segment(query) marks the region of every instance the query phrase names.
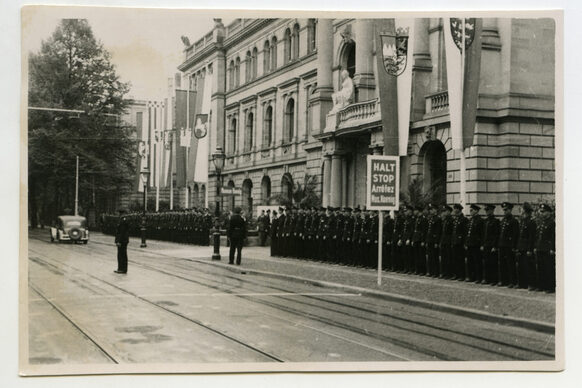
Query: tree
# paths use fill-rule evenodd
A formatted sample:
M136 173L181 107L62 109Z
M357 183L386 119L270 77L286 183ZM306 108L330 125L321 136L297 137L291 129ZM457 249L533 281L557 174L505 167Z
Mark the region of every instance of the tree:
M110 55L94 37L90 25L86 20L64 19L48 40L42 42L41 52L29 54L29 108L28 147L29 207L32 227L37 225L37 213L44 224L66 208L72 209L74 205L75 171L75 159L78 154L80 165L79 190L79 203L85 208L96 206L100 211L111 210L116 198L130 183L135 170L136 148L133 129L122 125L120 118L129 101L123 98L129 90L129 84L121 82L110 59ZM53 110L34 110L36 106ZM83 111L76 113L70 110Z

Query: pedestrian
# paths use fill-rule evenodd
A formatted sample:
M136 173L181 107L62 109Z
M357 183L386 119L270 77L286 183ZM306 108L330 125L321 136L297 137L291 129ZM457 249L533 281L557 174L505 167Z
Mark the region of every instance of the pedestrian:
M229 264L234 264L234 255L236 250L237 254L236 261L236 265L240 265L243 245L247 232L246 223L245 219L241 215L241 211L242 211L240 207L235 207L233 214L230 218L228 223L227 232L227 237L230 243Z
M123 274L127 273L128 262L127 251L127 246L129 242L129 226L127 221L125 209L119 209L119 221L116 232L115 239L115 243L117 247L117 257L118 265L117 270L113 271L116 273Z

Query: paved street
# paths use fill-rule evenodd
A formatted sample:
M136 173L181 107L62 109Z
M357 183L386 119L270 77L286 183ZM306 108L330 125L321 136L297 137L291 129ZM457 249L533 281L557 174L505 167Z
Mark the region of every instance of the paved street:
M553 320L555 309L554 295L404 275L386 273L382 287L376 287L376 273L371 270L290 259L270 259L267 248L255 247L243 249L245 257L240 267L225 265L226 248L222 248L223 261L214 263L209 259L211 248L150 241L147 249L140 249L137 239L132 239L129 246L129 274L114 274L116 251L112 237L93 232L89 245L50 244L47 230L29 232L29 359L31 364L178 363L389 361L425 360L548 360L554 358Z

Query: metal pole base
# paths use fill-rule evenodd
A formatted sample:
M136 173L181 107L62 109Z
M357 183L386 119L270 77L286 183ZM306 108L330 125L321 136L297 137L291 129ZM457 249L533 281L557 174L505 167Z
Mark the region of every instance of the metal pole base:
M214 251L212 256L212 260L221 260L220 249L220 233L218 232L214 232L213 235Z
M141 229L141 241L140 248L144 248L147 247L146 240L146 229L147 228L143 227Z

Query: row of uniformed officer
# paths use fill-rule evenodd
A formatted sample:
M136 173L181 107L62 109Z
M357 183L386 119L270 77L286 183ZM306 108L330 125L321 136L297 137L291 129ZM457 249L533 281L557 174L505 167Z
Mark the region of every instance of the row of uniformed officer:
M432 205L421 207L404 206L391 217L387 212L383 221L383 267L387 270L446 278L550 291L555 289L555 226L549 205L540 205L540 216L537 223L532 219L533 208L526 202L522 207L522 214L519 220L512 215L513 204L505 202L501 206L505 216L500 220L494 216L495 205L485 205L486 219L479 215L481 208L477 205L471 204L469 218L463 215L461 205L439 207ZM281 216L273 218L271 226L272 245L271 250L273 256L306 258L337 263L375 268L377 264L378 244L378 213L354 208L321 208L302 209L289 207L279 209Z
M188 209L146 213L145 217L146 237L150 239L162 240L206 246L209 245L209 236L212 225L212 216L207 208L194 208ZM129 226L130 235L135 236L140 236L143 216L143 212L134 212L125 215ZM118 221L118 217L114 215L104 215L102 218L102 223L101 227L103 232L109 234L113 234Z

